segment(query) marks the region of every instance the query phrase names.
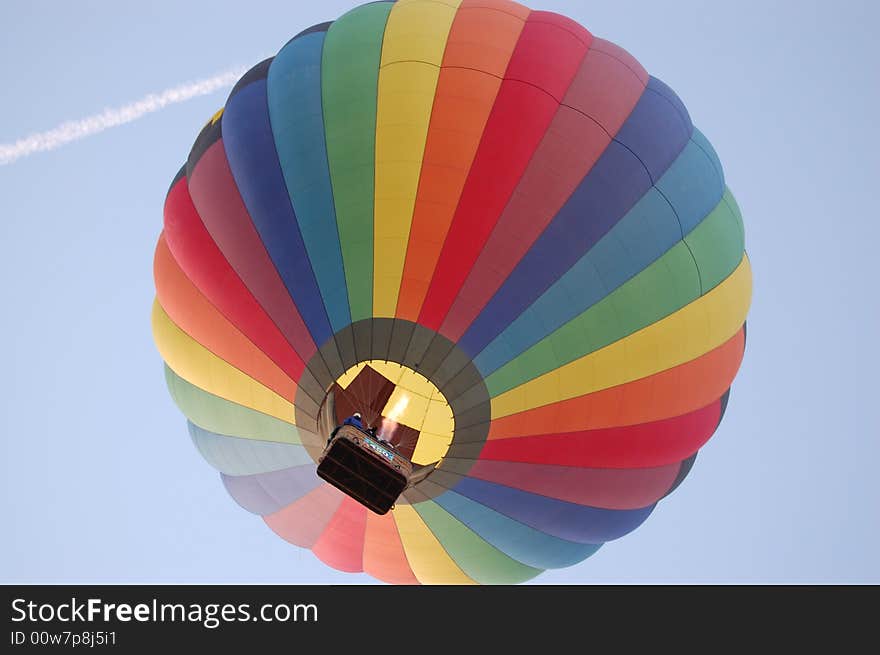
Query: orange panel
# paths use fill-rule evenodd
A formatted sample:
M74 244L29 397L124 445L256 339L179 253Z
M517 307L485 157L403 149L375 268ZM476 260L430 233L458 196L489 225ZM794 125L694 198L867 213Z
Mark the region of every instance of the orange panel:
M476 1L464 1L458 11L448 39L442 67L462 67L484 71L500 78L504 76L513 47L530 12L527 8L507 2L488 3Z
M485 3L464 3L457 13L451 28L438 81L425 149L396 312L397 317L416 321L483 132L501 83L501 78L518 39L527 10L513 3L488 3L505 9L488 8ZM525 12L523 19L515 17Z
M742 360L744 345L744 333L741 328L735 336L720 346L694 360L648 377L597 392L496 419L491 423L488 439L501 439L513 437L568 432L638 424L682 415L709 404L719 398L731 384Z
M391 512L384 515L378 515L372 512L367 512L366 533L365 546L363 556L363 570L370 575L378 579L391 584L419 584L410 567L403 548L395 521Z
M532 11L529 8L519 3L508 0L465 0L461 3L459 11L465 9L484 8L506 13L516 17L524 21Z

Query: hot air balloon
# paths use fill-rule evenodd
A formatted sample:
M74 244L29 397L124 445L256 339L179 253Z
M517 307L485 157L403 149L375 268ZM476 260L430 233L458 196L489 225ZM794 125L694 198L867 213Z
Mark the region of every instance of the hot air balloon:
M721 420L744 350L751 281L740 211L725 183L719 158L674 92L621 48L563 16L503 0L403 0L364 4L333 21L308 28L241 77L222 108L203 127L167 194L154 265L156 291L151 323L171 396L186 418L194 446L219 473L228 494L282 538L313 553L328 566L392 583L517 583L581 561L642 524L658 502L680 484ZM412 465L414 478L385 514L373 510L315 474L331 430L356 410L383 432Z

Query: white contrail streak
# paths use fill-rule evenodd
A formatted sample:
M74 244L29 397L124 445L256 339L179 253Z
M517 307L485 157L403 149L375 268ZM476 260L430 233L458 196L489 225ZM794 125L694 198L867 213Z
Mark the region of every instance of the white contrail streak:
M230 86L247 70L243 66L222 72L207 78L176 86L157 93L152 93L134 102L115 108L109 108L98 114L81 119L65 122L50 130L29 135L12 143L0 144L0 165L5 165L37 152L53 150L70 142L84 138L116 126L131 122L145 115L159 110L169 105L179 103L195 97L209 94L219 89Z

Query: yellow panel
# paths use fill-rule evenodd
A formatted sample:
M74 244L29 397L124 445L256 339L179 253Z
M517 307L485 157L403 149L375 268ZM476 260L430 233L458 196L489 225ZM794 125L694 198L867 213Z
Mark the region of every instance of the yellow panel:
M437 1L433 0L403 0L396 3L387 20L382 47L381 67L398 61L423 61L440 67L449 31L457 9L462 1L456 0Z
M451 432L446 434L445 436L441 435L421 432L415 450L411 459L412 462L418 464L430 464L438 461L444 457L448 451L451 443Z
M362 362L347 370L337 381L343 388L347 388L364 367L368 366L394 384L402 387L412 393L428 398L437 393L436 388L427 378L407 367L395 362L379 360L371 360L366 362Z
M454 562L415 510L409 505L398 504L393 511L393 513L408 562L416 578L423 584L475 584Z
M449 31L460 0L410 0L397 2L389 14L383 41L377 100L375 186L374 201L374 286L373 315L377 317L393 317L396 309L425 144L440 67Z
M347 389L348 385L353 381L364 367L366 363L362 362L347 370L341 377L337 379L337 383L344 389Z
M395 384L399 381L405 369L401 364L394 362L388 362L380 360L371 360L368 364L370 368L371 368L391 382Z
M152 326L155 343L163 359L175 373L192 384L215 395L274 417L291 424L295 423L293 405L271 390L209 351L174 324L156 299L153 304Z
M420 429L425 432L442 435L452 435L454 428L454 421L452 410L441 395L440 399L432 400L428 406L428 410L423 423Z
M747 314L751 296L752 276L748 258L744 255L740 264L730 276L708 293L671 315L621 340L525 383L492 399L492 417L497 418L619 385L657 373L694 359L725 342L741 328Z
M397 384L405 389L426 399L430 399L434 394L437 387L422 375L409 368L404 367L402 374L397 382Z
M426 415L429 401L427 398L411 392L402 387L397 386L392 393L382 412L384 416L393 418L396 422L410 427L420 431ZM390 416L396 407L401 407L402 411L397 412L395 416Z

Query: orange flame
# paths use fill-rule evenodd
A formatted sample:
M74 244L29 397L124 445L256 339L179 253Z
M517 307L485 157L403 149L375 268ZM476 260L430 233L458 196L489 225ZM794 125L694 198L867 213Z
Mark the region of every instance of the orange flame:
M410 402L409 396L403 393L387 415L383 418L380 433L381 438L387 441L391 442L394 434L398 426L398 420Z

